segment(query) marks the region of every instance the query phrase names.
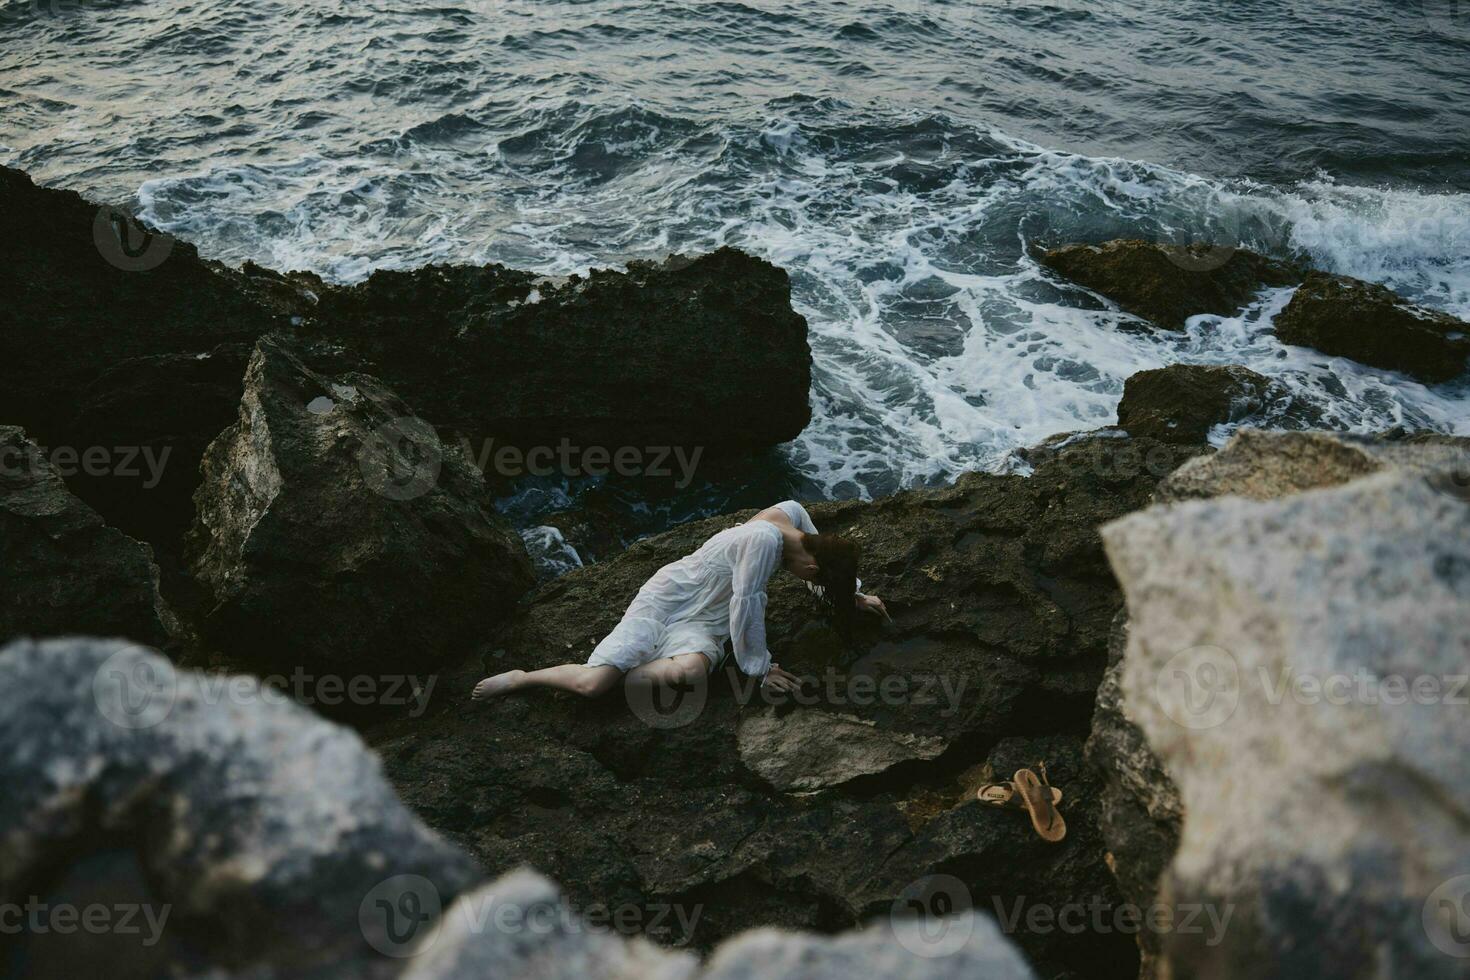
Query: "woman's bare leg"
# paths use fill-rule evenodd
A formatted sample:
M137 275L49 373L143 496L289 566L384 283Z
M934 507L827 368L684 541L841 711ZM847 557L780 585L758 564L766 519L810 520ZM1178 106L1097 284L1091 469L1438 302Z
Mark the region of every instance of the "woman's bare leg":
M478 683L472 693L472 700L481 701L532 687L543 687L567 691L586 697L600 696L613 688L623 674L618 668L605 665L566 664L533 671L513 670L487 677Z
M710 659L702 653L686 653L653 661L639 666L628 672L627 682L630 686L641 685L661 685L670 688L702 681L709 675Z

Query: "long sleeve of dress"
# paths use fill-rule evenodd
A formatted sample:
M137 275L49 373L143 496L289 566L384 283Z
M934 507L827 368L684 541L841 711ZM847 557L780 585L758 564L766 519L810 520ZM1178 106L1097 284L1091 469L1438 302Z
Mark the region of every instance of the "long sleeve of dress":
M794 500L788 500L775 505L783 511L796 529L808 534L815 534L819 533L807 510L798 502ZM824 595L824 588L809 581L804 582L810 591L819 596ZM860 577L856 581L856 595L861 596L862 583Z
M753 526L737 547L732 564L732 596L729 609L730 636L737 665L748 676L763 678L769 671L771 659L766 640L765 617L767 602L767 583L779 564L783 542L779 535Z

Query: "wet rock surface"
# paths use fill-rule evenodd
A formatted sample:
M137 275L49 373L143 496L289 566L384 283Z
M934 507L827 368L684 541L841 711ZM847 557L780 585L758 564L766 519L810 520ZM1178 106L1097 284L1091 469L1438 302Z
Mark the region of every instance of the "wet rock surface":
M1312 272L1274 321L1276 336L1285 343L1309 347L1331 355L1347 357L1372 366L1404 372L1426 382L1444 382L1463 374L1470 351L1470 324L1444 313L1412 305L1384 286L1342 276Z
M1183 330L1188 317L1207 313L1230 317L1250 303L1261 289L1270 286L1286 286L1301 282L1304 274L1297 266L1242 249L1227 246L1162 244L1137 240L1115 240L1099 244L1072 244L1043 252L1038 258L1043 265L1061 275L1116 302L1124 310L1167 330Z
M791 309L787 273L735 249L555 281L500 266L437 266L406 272L380 272L355 287L332 286L311 274L274 272L249 263L238 269L201 258L192 244L151 232L121 211L103 207L71 192L38 187L20 170L0 168L0 212L8 217L0 252L0 359L8 367L8 383L0 387L0 417L48 448L145 450L164 460L161 483L149 486L151 471L68 477L74 491L120 529L171 551L188 527L202 452L235 417L246 364L256 339L274 330L295 336L309 365L327 373L356 369L382 378L437 427L454 427L481 444L512 445L523 455L538 446L592 448L665 446L740 451L793 439L809 420L810 355L805 320Z
M1236 366L1172 365L1166 368L1138 372L1128 378L1118 409L1119 426L1133 435L1186 444L1204 442L1215 425L1267 414L1273 405L1282 407L1289 399L1286 391L1258 373Z
M626 273L599 269L586 276L555 280L501 267L432 266L407 272L379 271L362 284L325 293L318 316L332 333L376 364L383 377L438 425L498 437L524 451L566 440L609 448L648 445L748 449L793 439L809 421L810 355L805 320L791 309L789 279L782 269L729 247L698 258L674 257L663 263L631 263Z
M149 547L106 525L94 510L71 494L46 453L15 426L0 426L0 644L21 635L52 635L83 630L161 646L168 644L176 621L159 593L159 571Z
M209 594L202 624L208 641L261 670L301 668L352 677L381 671L419 673L467 648L512 607L533 580L522 540L496 515L481 475L456 446L446 444L379 380L364 374L321 375L307 368L286 341L274 336L261 339L249 362L238 419L206 451L197 498L198 523L191 540L192 569Z
M17 976L112 976L209 975L263 977L395 976L402 962L381 952L388 944L382 919L360 918L376 897L396 900L394 876L410 874L431 885L446 903L482 879L471 858L436 836L394 797L377 760L354 734L263 692L254 680L177 671L159 654L123 642L73 638L11 644L0 651L0 682L10 694L0 712L0 736L7 747L1 765L0 903L128 903L145 911L131 919L137 932L29 930L9 940L0 961Z
M1459 744L1466 708L1453 694L1470 660L1470 504L1454 482L1403 459L1424 458L1422 446L1363 441L1391 458L1376 471L1310 490L1300 478L1300 452L1324 453L1319 439L1277 436L1288 448L1286 488L1303 490L1272 501L1234 495L1150 508L1104 528L1109 555L1127 593L1130 627L1120 687L1127 710L1177 783L1185 809L1182 838L1162 887L1169 900L1234 910L1222 942L1210 944L1200 935L1170 934L1162 945L1170 976L1461 977L1467 948L1460 918L1469 889L1465 757ZM1261 437L1239 438L1217 456L1221 489L1243 484L1259 496L1270 480L1241 478L1241 459L1264 454Z
M864 546L864 586L886 600L896 624L863 623L847 644L828 626L818 603L796 579L780 574L771 583L768 627L777 662L811 679L805 704L768 704L729 668L675 703L657 704L616 692L597 702L542 690L471 708L467 691L486 672L583 661L651 573L750 513L697 522L636 544L604 563L568 574L534 593L522 615L488 641L485 654L444 672L438 697L423 719L386 723L370 732L404 798L431 823L474 852L493 874L527 863L561 881L578 904L702 904L706 910L692 938L702 948L753 924L836 931L885 913L917 877L940 872L956 876L977 907L992 915L1022 903L1117 901L1097 827L1097 779L1081 757L1095 690L1105 666L1108 631L1121 600L1100 553L1097 525L1145 504L1159 476L1199 450L1122 437L1087 440L1036 455L1034 476L968 475L950 489L907 492L878 501L811 505L818 528L850 535ZM787 727L820 742L823 725L849 730L857 717L890 741L923 748L880 772L858 775L831 753L805 762L803 789L782 790L741 757L740 729L752 725L775 740ZM975 787L1042 761L1064 793L1069 835L1060 846L1038 840L1023 816L974 803ZM1014 938L1048 970L1092 976L1132 976L1137 960L1130 936L1029 931L1020 926Z

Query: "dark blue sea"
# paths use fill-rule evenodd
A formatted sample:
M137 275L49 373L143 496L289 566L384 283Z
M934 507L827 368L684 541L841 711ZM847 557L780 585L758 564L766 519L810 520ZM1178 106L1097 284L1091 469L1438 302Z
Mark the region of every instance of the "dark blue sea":
M1237 241L1274 254L1304 254L1322 268L1385 283L1424 303L1470 317L1470 1L1298 0L679 1L669 0L248 0L6 0L0 8L0 160L45 182L125 205L215 257L357 281L377 268L494 260L555 275L652 256L737 244L790 270L796 308L810 320L816 366L811 427L775 453L782 478L803 496L872 496L1008 463L1010 452L1058 432L1109 424L1129 373L1176 362L1243 364L1285 382L1334 426L1371 431L1397 425L1470 433L1466 380L1436 386L1276 342L1268 327L1290 291L1272 291L1240 318L1197 317L1183 336L1129 331L1091 295L1050 281L1027 254L1027 245L1123 236ZM706 486L695 510L746 502L739 480ZM507 503L533 511L583 487L573 481Z

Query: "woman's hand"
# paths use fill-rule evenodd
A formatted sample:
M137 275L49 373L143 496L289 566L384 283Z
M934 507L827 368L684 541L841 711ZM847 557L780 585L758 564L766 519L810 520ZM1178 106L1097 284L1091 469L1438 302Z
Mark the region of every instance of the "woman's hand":
M776 665L772 664L762 683L762 688L781 693L799 693L801 685L799 678Z
M882 600L875 595L856 594L855 599L856 608L860 611L882 616L891 623L892 620Z

